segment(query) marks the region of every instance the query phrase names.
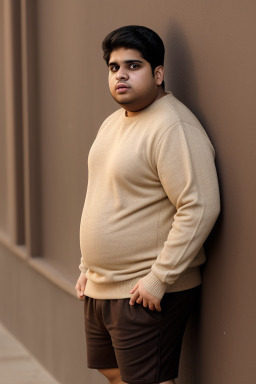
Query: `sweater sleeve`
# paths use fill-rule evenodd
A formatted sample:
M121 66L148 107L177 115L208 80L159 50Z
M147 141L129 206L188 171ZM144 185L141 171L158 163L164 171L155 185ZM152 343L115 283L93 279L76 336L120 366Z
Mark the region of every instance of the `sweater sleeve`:
M218 216L220 209L219 189L214 161L214 150L206 134L200 128L184 123L179 123L167 130L158 143L155 154L155 161L160 181L169 199L176 209L174 220L170 226L170 231L161 251L151 268L151 272L142 279L144 286L149 293L161 299L166 290L167 285L174 283L183 272L187 269L199 251L210 232Z

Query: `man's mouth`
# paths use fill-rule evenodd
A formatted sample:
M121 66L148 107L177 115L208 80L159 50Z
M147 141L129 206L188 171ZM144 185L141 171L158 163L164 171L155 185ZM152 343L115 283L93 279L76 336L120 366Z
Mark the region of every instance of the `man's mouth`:
M116 86L116 90L118 93L122 93L125 92L130 88L127 84L123 83L118 83Z

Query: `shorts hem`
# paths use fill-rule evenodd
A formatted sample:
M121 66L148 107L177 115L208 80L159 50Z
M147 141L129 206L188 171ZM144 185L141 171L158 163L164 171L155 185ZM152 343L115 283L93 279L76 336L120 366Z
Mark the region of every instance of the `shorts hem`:
M143 379L139 379L135 380L129 379L122 376L121 377L122 381L126 382L124 383L135 384L156 384L156 379L149 380L147 381ZM158 383L161 383L165 381L176 379L179 376L177 375L170 375L167 377L159 378L158 381Z
M108 369L119 368L117 364L107 365L91 364L87 364L87 367L90 369Z

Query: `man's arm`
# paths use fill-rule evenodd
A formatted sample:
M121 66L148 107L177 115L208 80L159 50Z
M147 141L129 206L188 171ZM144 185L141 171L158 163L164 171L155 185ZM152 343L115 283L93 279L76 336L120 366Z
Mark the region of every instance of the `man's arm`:
M169 199L176 208L176 213L167 238L160 253L152 266L151 272L141 280L139 290L134 288L131 303L143 301L144 297L142 287L155 298L161 299L166 290L167 285L173 284L178 278L189 266L199 251L210 232L217 218L220 208L218 183L214 161L214 150L206 135L198 128L188 124L178 124L168 130L162 138L157 147L155 156L158 174L162 185Z

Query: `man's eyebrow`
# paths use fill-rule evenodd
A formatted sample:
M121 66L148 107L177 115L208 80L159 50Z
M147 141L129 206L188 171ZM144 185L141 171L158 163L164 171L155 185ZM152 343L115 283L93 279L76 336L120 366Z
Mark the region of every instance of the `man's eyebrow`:
M136 63L143 63L143 61L139 60L126 60L123 62L127 64ZM115 62L111 62L107 65L110 66L115 65L119 65L119 64Z

